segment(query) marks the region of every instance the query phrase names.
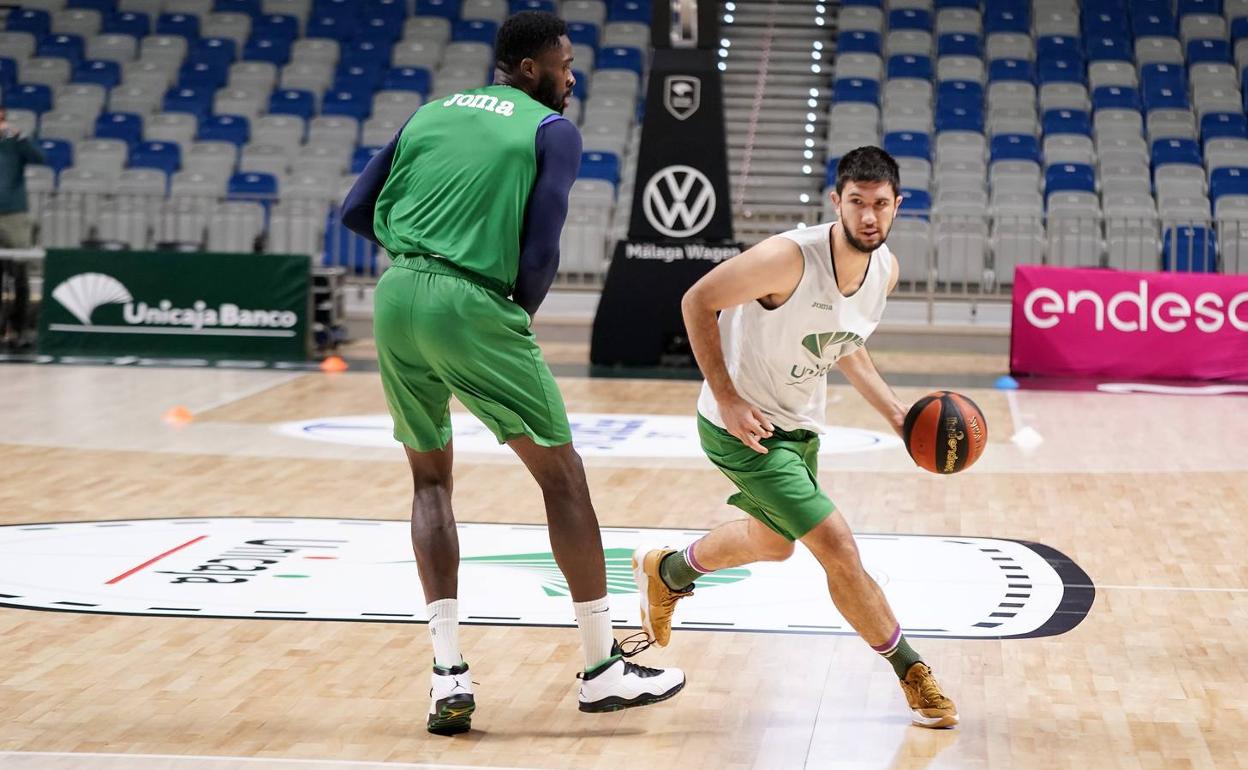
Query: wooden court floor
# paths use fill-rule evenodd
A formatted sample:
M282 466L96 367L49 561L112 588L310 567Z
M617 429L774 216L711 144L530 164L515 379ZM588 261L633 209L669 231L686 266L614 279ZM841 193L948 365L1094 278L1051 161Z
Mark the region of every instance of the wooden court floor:
M460 635L479 693L473 732L447 740L423 731L431 648L423 624L132 616L0 607L0 768L351 768L350 762L530 768L1203 768L1248 768L1248 397L969 390L987 414L991 443L979 466L956 477L934 477L914 468L901 450L829 456L819 468L822 482L858 533L999 538L1040 542L1070 557L1090 576L1096 597L1086 618L1066 634L1030 639L918 639L915 643L959 705L962 724L940 733L911 727L892 671L855 636L677 630L669 648L646 651L639 662L683 666L690 684L669 703L601 716L576 711L577 636L573 628L465 625ZM273 431L276 422L384 413L377 375L73 366L0 365L0 526L185 517L407 519L409 489L399 449L303 441ZM724 501L730 487L702 457L586 457L590 485L603 527L705 529L738 516ZM461 522L544 523L540 494L518 464L504 456L460 452L456 461L455 509ZM690 415L697 397L696 382L560 379L570 412ZM833 385L830 424L880 430L883 426L852 390ZM934 561L913 566L931 576L933 596L959 590L941 578L953 565ZM173 406L186 406L195 420L175 428L160 419ZM930 372L930 386L897 388L910 400L941 384L941 372ZM1044 439L1027 449L1008 440L1023 427Z

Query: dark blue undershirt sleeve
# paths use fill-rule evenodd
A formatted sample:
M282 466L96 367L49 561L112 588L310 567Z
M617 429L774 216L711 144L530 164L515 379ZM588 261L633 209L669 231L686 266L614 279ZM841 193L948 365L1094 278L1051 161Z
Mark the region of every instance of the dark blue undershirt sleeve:
M579 130L568 120L554 116L538 128L536 139L537 175L527 206L522 237L518 272L513 298L532 317L548 293L558 268L560 235L567 215L569 191L579 172L582 144Z
M380 245L373 227L375 209L378 198L391 170L399 138L406 126L406 122L386 146L371 158L344 199L341 212L341 223L352 231Z

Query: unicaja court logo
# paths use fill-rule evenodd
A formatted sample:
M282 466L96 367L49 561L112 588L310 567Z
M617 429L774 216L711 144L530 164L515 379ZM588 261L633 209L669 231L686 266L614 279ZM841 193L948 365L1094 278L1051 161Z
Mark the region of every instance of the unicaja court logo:
M84 273L72 277L63 282L54 289L52 295L61 305L84 325L92 325L91 317L94 310L104 304L133 302L133 298L127 288L113 277L100 273Z
M551 552L483 556L462 558L462 562L519 569L540 575L542 591L548 596L570 596L569 587ZM625 594L637 592L632 570L632 550L625 548L604 548L608 594ZM700 587L705 587L730 584L743 580L751 574L748 569L732 568L699 577L697 582Z
M643 195L643 210L650 225L661 234L674 238L690 237L702 231L710 222L716 210L716 198L713 186L707 176L697 169L686 165L673 165L660 170L647 182Z

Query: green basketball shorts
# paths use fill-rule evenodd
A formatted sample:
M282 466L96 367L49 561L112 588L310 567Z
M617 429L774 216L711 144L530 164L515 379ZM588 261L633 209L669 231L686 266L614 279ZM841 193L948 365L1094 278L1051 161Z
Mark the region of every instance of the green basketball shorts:
M570 443L572 439L564 402L530 329L528 313L482 279L446 261L427 257L399 257L379 280L375 294L374 331L385 398L394 423L394 438L417 451L444 449L452 437L449 404L451 394L488 427L500 443L525 435L544 447Z
M728 432L699 414L697 420L702 448L713 464L731 480L740 492L729 497L727 502L741 509L790 541L800 539L834 511L836 507L820 488L817 481L817 457L820 441L817 433L805 430L788 432L776 429L772 437L761 440L761 444L770 451L766 454L757 453Z

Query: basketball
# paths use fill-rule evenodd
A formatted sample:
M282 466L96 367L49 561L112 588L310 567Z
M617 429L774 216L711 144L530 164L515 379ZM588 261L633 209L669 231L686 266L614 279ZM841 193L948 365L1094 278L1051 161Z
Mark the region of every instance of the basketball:
M909 410L903 425L904 439L908 452L917 465L930 472L942 474L953 474L971 467L983 453L987 437L986 421L980 409L971 399L961 394L947 391L936 391L921 398Z

